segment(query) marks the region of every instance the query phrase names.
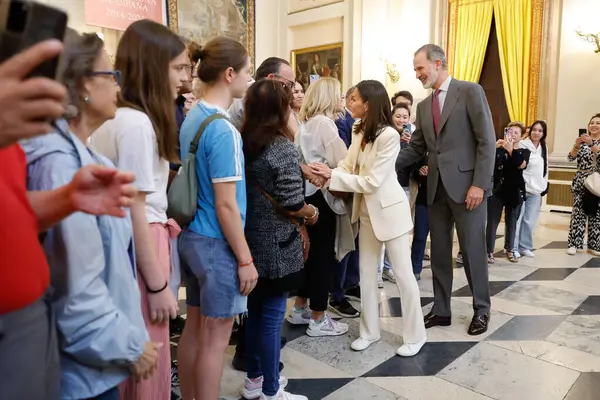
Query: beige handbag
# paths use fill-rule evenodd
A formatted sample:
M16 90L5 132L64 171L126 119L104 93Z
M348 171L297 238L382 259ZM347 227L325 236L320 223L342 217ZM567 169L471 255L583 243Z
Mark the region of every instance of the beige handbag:
M589 191L595 196L600 197L600 173L594 172L586 178L585 177L584 184L585 188ZM596 166L597 156L596 152L593 155L593 166Z

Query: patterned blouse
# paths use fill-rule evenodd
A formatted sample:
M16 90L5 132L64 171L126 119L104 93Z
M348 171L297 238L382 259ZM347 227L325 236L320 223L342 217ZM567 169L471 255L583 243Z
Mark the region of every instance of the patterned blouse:
M600 139L594 141L590 147L586 144L582 144L575 157L572 157L570 153L568 155L568 160L571 162L577 161L577 171L572 183L572 187L571 188L572 192L584 192L584 182L586 178L594 172L600 171L600 155L594 153L591 148L595 144L600 146Z
M247 184L247 216L245 230L246 239L252 254L259 277L257 290L265 290L272 293L281 293L298 289L304 264L303 255L303 247L298 227L287 217L281 214L259 188L259 185L265 191L283 208L290 211L299 211L304 205L305 193L304 180L300 165L300 156L293 142L283 137L276 137L265 149L259 157L247 162L246 178Z

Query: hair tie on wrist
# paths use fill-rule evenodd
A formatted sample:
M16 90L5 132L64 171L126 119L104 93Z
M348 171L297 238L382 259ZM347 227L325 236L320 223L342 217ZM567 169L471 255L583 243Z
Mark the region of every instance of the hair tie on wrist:
M154 290L150 289L146 284L146 288L148 292L148 293L153 294L157 294L165 290L168 286L168 282L166 279L164 286L161 288L157 290Z

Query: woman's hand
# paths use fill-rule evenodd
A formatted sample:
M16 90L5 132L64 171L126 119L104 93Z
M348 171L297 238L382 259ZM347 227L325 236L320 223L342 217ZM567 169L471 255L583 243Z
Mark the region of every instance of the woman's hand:
M309 165L309 166L312 172L317 175L322 177L328 180L331 178L331 168L330 168L326 165L322 163L313 163Z
M589 146L591 146L593 143L593 141L590 135L586 134L580 137L582 142Z
M327 179L317 175L314 173L309 165L303 164L301 167L303 175L303 177L307 180L312 184L320 188L326 183Z
M178 307L178 303L169 287L168 287L157 293L148 293L147 299L152 323L160 324L168 322L169 320L177 317Z
M503 143L502 147L508 152L511 153L513 149L513 144L512 140L508 139L509 140L504 140Z
M496 144L496 148L498 148L503 147L504 143L504 140L502 139L498 139L500 140L497 140Z
M412 135L410 132L404 131L401 136L401 142L409 143L411 139Z
M582 137L578 137L575 141L575 143L574 148L578 150L582 147L581 146L584 142Z
M419 174L422 176L427 176L428 174L428 166L424 166L419 169Z
M311 226L315 225L318 221L319 213L319 209L316 207L312 205L308 205L312 208L313 212L313 213L311 216L307 217L304 219L306 224L309 226Z

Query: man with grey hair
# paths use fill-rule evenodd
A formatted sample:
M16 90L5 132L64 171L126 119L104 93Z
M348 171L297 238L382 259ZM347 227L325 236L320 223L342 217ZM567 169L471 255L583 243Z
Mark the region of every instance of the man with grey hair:
M446 57L443 49L436 45L429 44L420 48L414 55L414 69L424 88L435 91L417 106L416 128L408 147L401 150L397 160L397 169L406 167L416 162L429 152L427 188L431 236L431 253L434 293L434 305L430 313L425 316L425 328L451 325L451 298L453 275L452 255L453 229L455 224L460 246L463 253L465 271L473 297L474 316L468 330L469 335L478 335L487 331L490 317L490 295L485 238L485 229L487 209L485 200L492 186L492 178L495 156L495 136L491 113L482 87L475 83L453 79L448 73Z

